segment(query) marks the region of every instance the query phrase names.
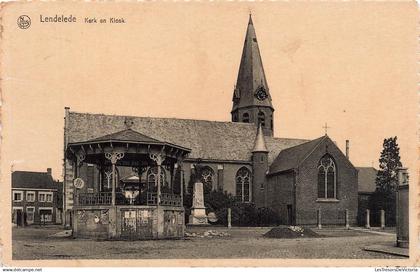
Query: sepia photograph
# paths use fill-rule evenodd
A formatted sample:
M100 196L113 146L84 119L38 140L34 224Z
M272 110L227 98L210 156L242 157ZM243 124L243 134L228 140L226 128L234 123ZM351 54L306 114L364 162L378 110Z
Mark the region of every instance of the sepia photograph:
M417 264L419 245L418 210L418 136L417 131L418 93L418 8L415 2L290 1L232 2L46 2L1 3L1 185L4 196L1 200L1 229L2 264L10 266L318 266L412 266Z

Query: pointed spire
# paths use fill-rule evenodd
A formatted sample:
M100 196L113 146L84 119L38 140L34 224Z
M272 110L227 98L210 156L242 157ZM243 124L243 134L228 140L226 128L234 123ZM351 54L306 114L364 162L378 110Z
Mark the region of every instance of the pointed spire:
M250 11L249 16L249 20L248 24L254 25L253 24L252 18L252 14Z
M266 106L272 108L271 97L266 79L261 57L251 13L250 14L242 54L237 80L236 87L240 95L241 99L233 104L233 110L240 108L252 106ZM256 91L263 88L267 95L266 99L261 100L256 97Z
M261 124L259 124L255 140L254 147L252 152L268 152L268 149L267 149Z

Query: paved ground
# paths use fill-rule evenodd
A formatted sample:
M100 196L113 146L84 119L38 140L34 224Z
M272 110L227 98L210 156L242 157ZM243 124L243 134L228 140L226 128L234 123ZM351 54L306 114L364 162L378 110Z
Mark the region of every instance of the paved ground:
M61 238L53 238L48 236L61 230L58 226L41 227L13 228L13 259L96 259L100 258L113 259L141 259L162 258L167 259L178 258L302 258L403 258L397 256L375 252L364 251L363 248L370 245L385 245L395 241L395 234L383 235L355 230L346 230L339 228L331 229L313 230L324 236L316 238L282 239L265 238L261 236L271 228L233 228L229 230L225 228L192 228L187 231L201 233L209 229L230 233L231 237L209 237L199 238L193 237L182 240L128 241L99 241L83 239Z
M369 251L384 253L396 255L400 256L409 257L409 249L407 248L396 247L395 244L396 243L390 243L386 245L385 244L377 245L371 245L364 248L364 250Z

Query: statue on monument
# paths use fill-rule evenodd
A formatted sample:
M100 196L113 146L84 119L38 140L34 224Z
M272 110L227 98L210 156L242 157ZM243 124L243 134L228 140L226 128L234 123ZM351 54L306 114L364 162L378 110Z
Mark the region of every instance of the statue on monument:
M189 217L189 225L203 225L208 224L208 222L204 203L204 199L203 184L201 181L201 175L203 167L197 164L194 164L193 175L194 180L193 189L193 198L191 210L191 213Z

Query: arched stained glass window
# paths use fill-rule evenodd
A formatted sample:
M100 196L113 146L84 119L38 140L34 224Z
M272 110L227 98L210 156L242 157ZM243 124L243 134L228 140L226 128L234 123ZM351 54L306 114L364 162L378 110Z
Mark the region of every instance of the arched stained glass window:
M148 191L156 191L157 185L157 180L158 170L157 166L153 166L155 167L150 167L147 172L147 177ZM160 167L160 174L161 186L163 187L168 186L168 184L166 178L166 173L164 168L162 167Z
M336 180L336 166L333 159L330 155L326 155L322 157L318 165L318 198L329 199L337 199L336 190L337 183Z
M258 123L262 125L260 126L264 128L265 126L265 114L263 112L259 112L258 115Z
M245 112L244 114L243 112L242 118L242 122L247 123L249 123L250 119L249 118L249 113Z
M236 195L237 199L243 202L247 202L251 201L250 193L251 179L251 173L249 169L245 167L241 167L238 171L236 175Z
M204 194L207 194L211 192L213 188L214 174L214 173L213 169L207 166L205 166L201 171L201 181L203 184L203 188Z

